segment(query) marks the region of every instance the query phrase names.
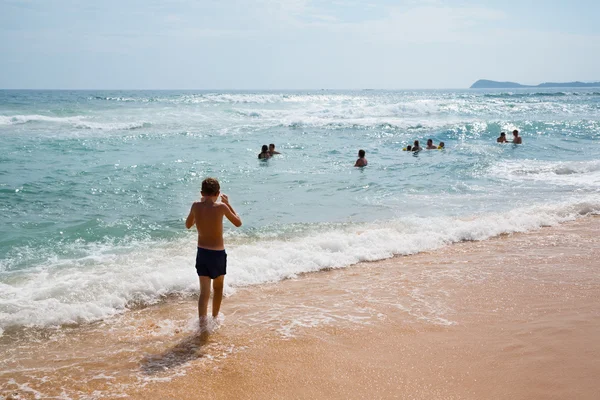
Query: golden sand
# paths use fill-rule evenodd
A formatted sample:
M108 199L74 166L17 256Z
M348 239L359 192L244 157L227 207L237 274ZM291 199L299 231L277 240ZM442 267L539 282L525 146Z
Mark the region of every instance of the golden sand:
M600 250L600 219L591 217L554 227L477 242L460 243L432 252L304 275L292 280L240 289L224 301L225 325L207 338L198 336L193 330L197 319L194 299L174 299L100 323L55 331L9 332L0 339L0 396L7 398L107 398L125 396L143 399L399 398L404 399L599 399L600 393L600 264L596 254Z

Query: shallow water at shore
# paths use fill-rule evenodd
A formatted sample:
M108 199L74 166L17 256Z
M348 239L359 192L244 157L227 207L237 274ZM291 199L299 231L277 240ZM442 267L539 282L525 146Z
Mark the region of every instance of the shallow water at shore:
M57 330L28 330L26 335L8 332L0 340L1 359L0 394L17 398L101 398L122 396L195 398L186 390L205 393L208 398L265 398L296 392L299 397L360 398L370 394L377 397L450 398L595 398L600 390L596 382L598 347L595 339L600 333L600 276L594 254L600 249L598 217L588 217L554 227L482 241L457 243L432 252L357 265L343 270L322 271L277 283L239 289L235 296L224 299L225 323L208 338L196 334L196 304L192 298L170 298L160 305L144 308L102 322ZM249 372L252 368L262 371L259 375Z

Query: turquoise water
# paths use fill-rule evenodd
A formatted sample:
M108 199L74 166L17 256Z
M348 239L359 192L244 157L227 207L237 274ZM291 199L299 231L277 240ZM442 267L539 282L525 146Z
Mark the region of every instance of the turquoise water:
M226 231L230 264L227 290L232 293L237 286L275 281L305 272L433 249L455 241L487 238L504 232L523 231L600 211L600 91L591 89L562 91L533 89L514 91L359 91L267 92L96 91L0 91L0 329L30 324L42 326L97 320L126 310L133 305L154 303L169 293L191 294L198 289L194 268L195 232L185 230L183 223L192 202L198 199L201 181L208 176L216 176L245 224ZM446 143L446 150L408 153L401 150L417 138L424 144L427 138ZM521 130L523 146L495 144L499 131ZM262 144L274 143L283 154L265 162L256 160ZM359 148L367 150L368 168L352 168Z

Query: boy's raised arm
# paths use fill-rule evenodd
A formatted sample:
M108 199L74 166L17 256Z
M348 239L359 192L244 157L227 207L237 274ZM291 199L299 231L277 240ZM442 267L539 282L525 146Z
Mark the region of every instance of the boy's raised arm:
M225 211L224 213L227 218L234 226L239 227L243 224L242 223L241 219L234 210L229 203L228 197L224 194L221 194L221 200L222 202L225 206Z
M192 204L190 211L185 223L186 228L189 229L194 225L195 221L195 219L193 209L195 204L196 203Z

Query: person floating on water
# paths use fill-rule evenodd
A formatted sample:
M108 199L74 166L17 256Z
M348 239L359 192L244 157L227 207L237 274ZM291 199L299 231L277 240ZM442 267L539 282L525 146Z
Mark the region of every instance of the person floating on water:
M361 149L360 149L358 153L358 158L354 166L357 167L363 167L367 166L368 163L366 158L365 157L365 151Z
M240 218L229 203L228 196L220 192L220 184L215 178L207 178L202 182L201 191L201 201L193 203L185 223L187 230L195 225L198 233L197 240L196 270L199 277L200 287L200 295L198 303L198 310L201 332L207 333L208 324L207 311L210 294L211 279L213 288L213 300L212 313L213 319L218 317L223 294L224 277L226 273L227 255L225 251L223 237L223 219L224 215L235 227L239 227L243 224ZM216 203L220 195L222 202Z
M422 149L419 144L419 141L417 140L415 140L413 144L412 151L415 152L421 151Z
M430 150L431 149L437 149L438 147L433 144L433 140L428 138L427 143L426 149Z
M281 154L281 153L275 150L275 144L271 144L273 143L269 144L269 148L268 151L271 156Z
M499 137L497 139L497 143L508 143L508 140L506 138L506 134L505 132L501 132Z
M519 131L515 129L514 131L513 129L513 139L512 143L515 144L522 144L522 139L519 135Z
M442 150L440 149L445 149L445 144L444 142L440 142L437 148L437 149Z
M408 147L403 148L403 151L412 151L412 146L410 145L406 146Z
M271 158L271 154L270 153L267 145L263 145L261 151L262 152L258 154L258 159L267 159Z

